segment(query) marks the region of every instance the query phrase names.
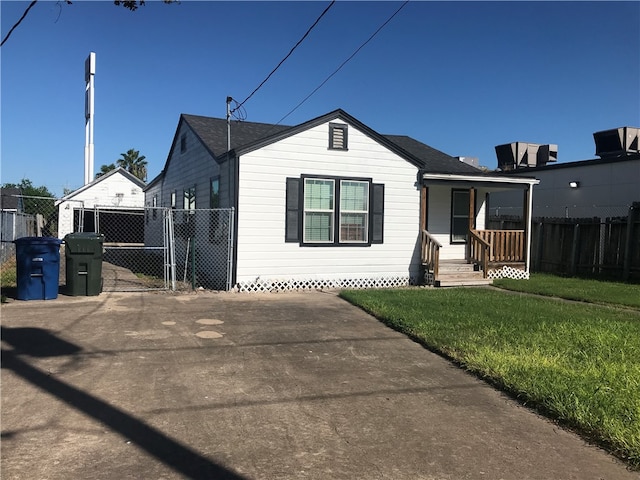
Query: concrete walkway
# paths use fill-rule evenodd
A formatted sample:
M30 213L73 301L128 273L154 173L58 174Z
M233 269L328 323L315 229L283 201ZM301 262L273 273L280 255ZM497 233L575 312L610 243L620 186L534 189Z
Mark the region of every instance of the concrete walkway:
M48 301L13 302L2 306L2 408L1 479L285 479L568 479L623 480L640 478L609 455L520 406L493 389L330 293L256 295L219 293L175 294L165 293L105 293L96 297L64 297Z

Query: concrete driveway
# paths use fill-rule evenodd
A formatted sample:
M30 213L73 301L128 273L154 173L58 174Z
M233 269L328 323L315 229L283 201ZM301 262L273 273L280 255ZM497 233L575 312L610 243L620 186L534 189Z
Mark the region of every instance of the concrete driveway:
M612 457L535 414L330 293L252 295L203 292L196 294L144 293L111 293L93 297L61 297L50 301L13 302L2 306L2 411L1 474L3 479L358 479L578 479L611 480L638 479L638 473L629 471Z

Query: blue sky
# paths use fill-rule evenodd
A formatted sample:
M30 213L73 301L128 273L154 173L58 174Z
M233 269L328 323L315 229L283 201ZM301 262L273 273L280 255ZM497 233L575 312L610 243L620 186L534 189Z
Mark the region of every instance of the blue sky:
M640 2L427 2L411 1L339 72L282 123L293 126L340 107L381 134L406 134L449 154L479 157L481 165L496 169L495 145L516 141L559 144L559 162L594 158L593 132L624 126L640 126ZM134 13L108 2L76 1L72 3L39 1L1 49L1 183L17 183L25 177L57 194L82 186L84 175L84 61L90 51L96 52L95 103L95 168L113 162L132 147L148 159L149 180L160 172L167 157L181 112L224 118L227 95L242 102L289 51L330 2L209 2L185 1L173 6L151 1ZM287 61L245 105L247 121L277 123L322 82L403 4L399 2L337 2ZM30 2L0 2L3 38Z

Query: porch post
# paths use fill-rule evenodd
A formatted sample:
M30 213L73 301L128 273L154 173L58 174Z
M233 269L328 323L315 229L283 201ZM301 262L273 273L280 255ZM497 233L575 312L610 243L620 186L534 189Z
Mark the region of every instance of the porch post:
M476 224L475 213L475 205L476 189L472 187L469 190L469 226L468 224L469 234L466 246L466 259L469 263L471 259L471 243L470 232L475 229Z
M420 217L419 221L420 233L424 230L427 230L427 207L428 187L421 183L420 192Z
M524 191L524 223L526 243L525 244L525 271L528 275L530 273L531 251L532 231L531 227L532 215L532 203L533 185L529 184Z

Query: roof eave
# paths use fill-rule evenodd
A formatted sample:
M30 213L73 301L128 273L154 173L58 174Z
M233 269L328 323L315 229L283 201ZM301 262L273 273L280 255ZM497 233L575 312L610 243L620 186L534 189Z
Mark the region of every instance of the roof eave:
M539 184L540 180L530 177L515 177L497 176L482 174L456 174L430 173L422 172L422 179L427 181L444 182L458 182L473 183L494 184L497 186L504 186L508 185L513 186L522 186L527 185L531 186Z

